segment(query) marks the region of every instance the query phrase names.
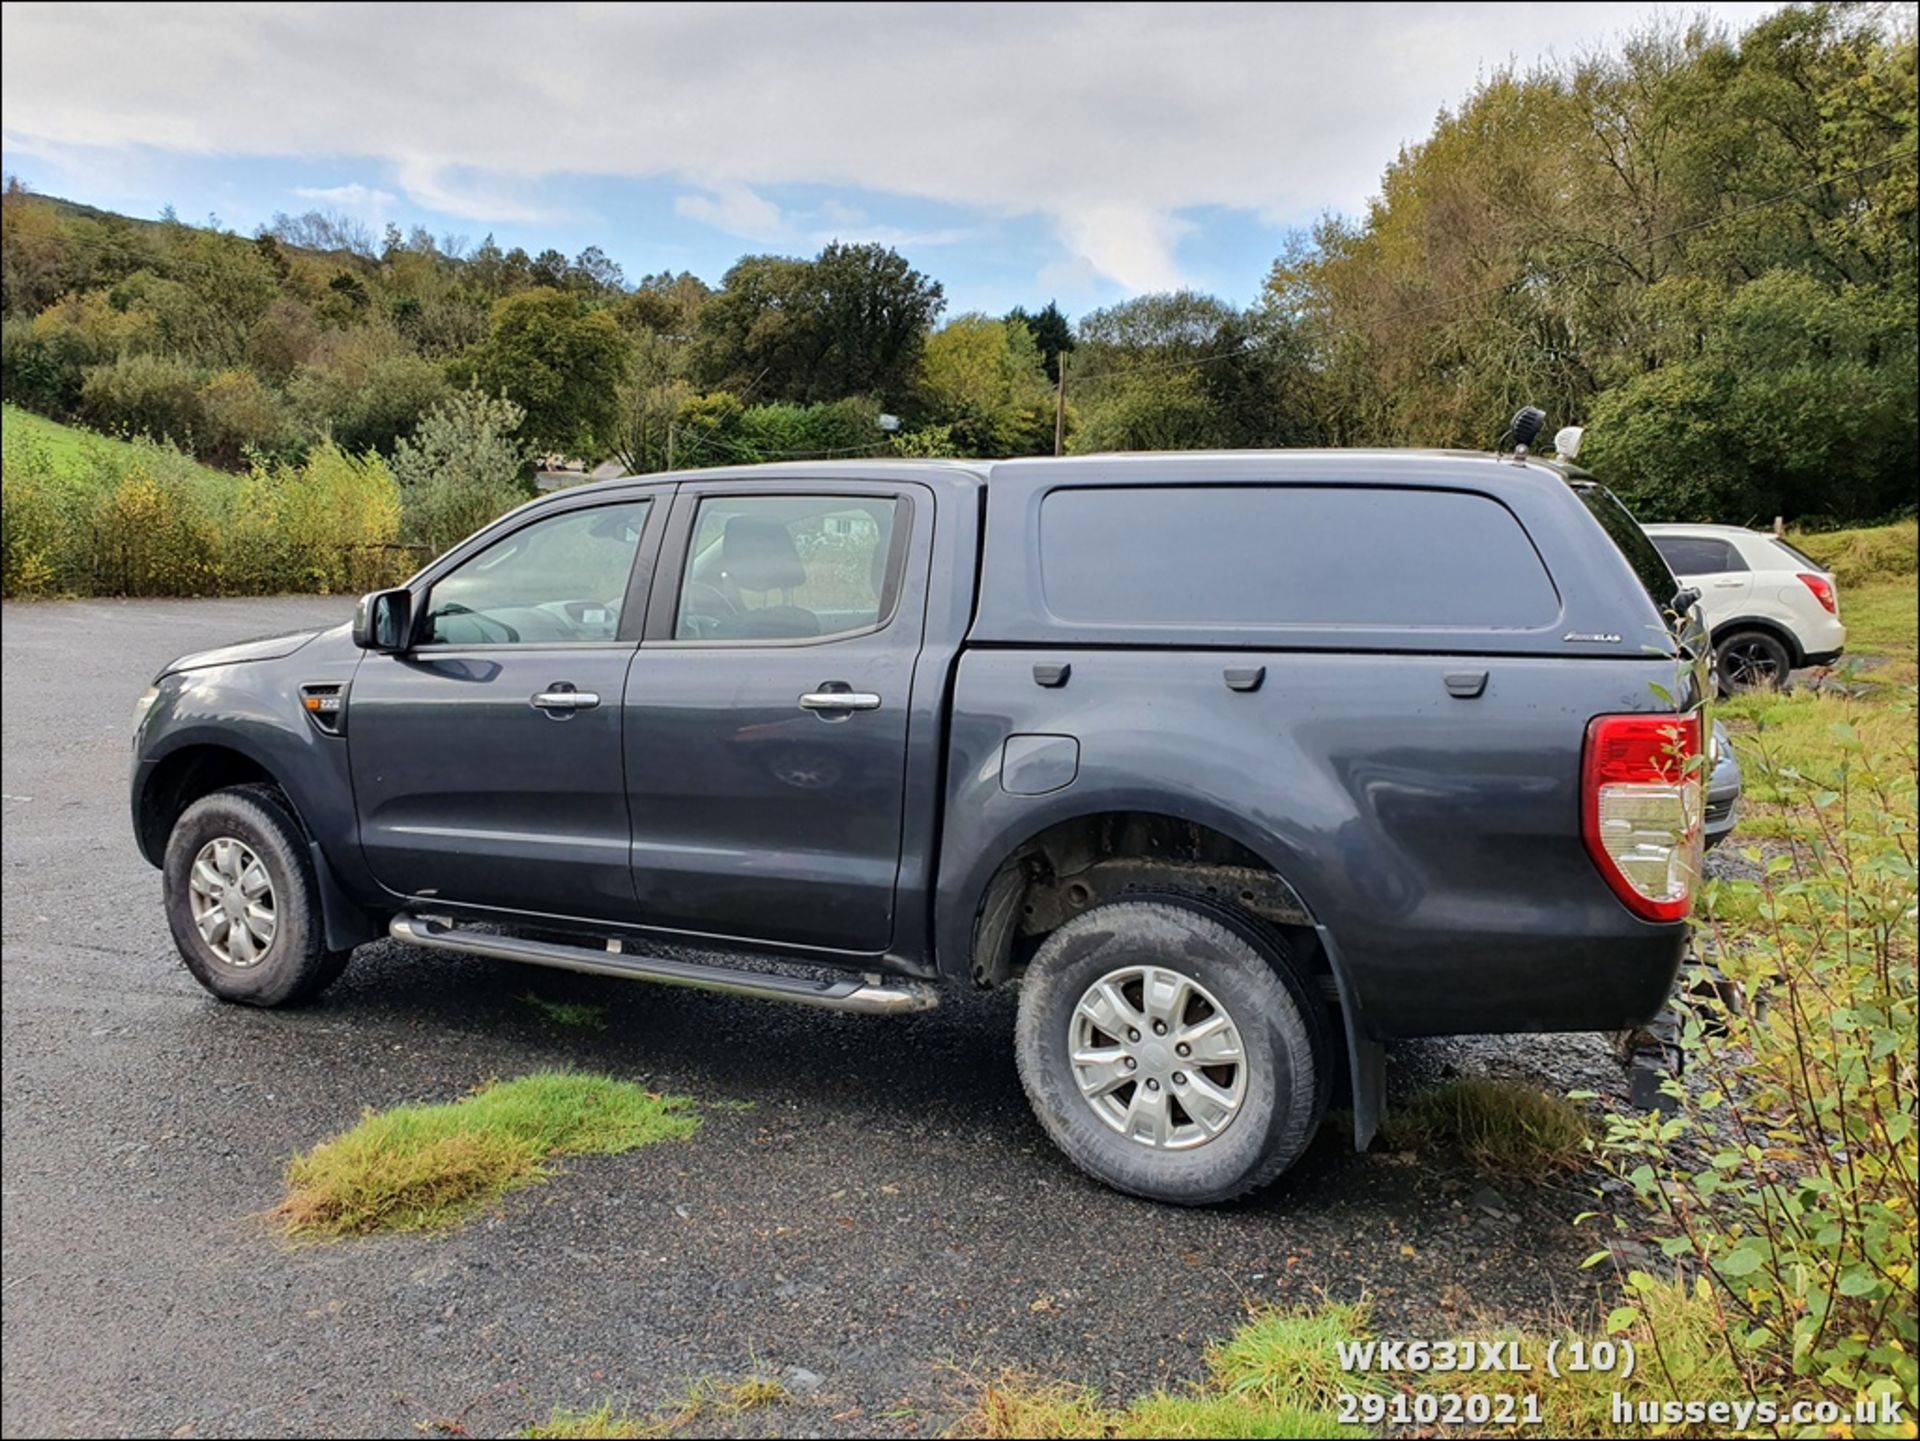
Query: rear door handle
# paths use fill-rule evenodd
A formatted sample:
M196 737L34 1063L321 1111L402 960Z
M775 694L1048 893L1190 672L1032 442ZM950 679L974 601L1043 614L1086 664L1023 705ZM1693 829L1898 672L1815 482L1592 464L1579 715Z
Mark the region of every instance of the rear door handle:
M535 708L554 713L570 713L574 711L592 709L598 706L600 699L598 694L556 687L536 694L530 698L530 704Z
M801 709L818 712L830 712L869 711L879 709L882 699L878 694L847 691L834 691L824 690L801 694L798 703Z

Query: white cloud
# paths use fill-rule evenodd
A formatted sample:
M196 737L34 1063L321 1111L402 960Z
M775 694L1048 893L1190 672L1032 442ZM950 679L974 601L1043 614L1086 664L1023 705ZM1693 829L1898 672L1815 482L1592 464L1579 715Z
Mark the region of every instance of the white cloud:
M541 223L561 218L559 212L517 198L508 187L490 184L466 185L448 180L449 165L414 156L401 159L397 166L397 177L412 203L439 213L473 221Z
M788 223L779 206L742 184L727 184L707 193L686 193L675 198L674 207L676 214L735 235L758 240L774 240L787 233Z
M1070 251L1130 289L1178 280L1179 211L1212 204L1289 220L1363 205L1385 161L1493 66L1579 52L1649 18L1652 3L1107 6L1103 4L928 6L261 6L136 4L10 6L0 70L0 127L24 144L161 148L199 155L363 157L386 162L416 204L476 222L551 218L526 196L551 174L676 177L693 187L676 209L754 239L780 236L799 224L753 188L807 182L1051 219ZM1772 7L1744 1L1703 7L1738 24Z
M354 212L379 215L396 202L397 197L390 192L355 182L329 187L296 187L293 193L300 198Z

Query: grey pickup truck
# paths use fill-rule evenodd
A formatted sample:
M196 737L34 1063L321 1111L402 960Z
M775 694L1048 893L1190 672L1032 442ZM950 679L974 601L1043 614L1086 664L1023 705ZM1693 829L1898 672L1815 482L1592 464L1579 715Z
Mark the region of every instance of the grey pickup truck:
M1662 1007L1682 959L1701 856L1707 651L1695 608L1633 519L1597 481L1517 449L1506 454L1379 451L1171 454L979 462L796 463L611 480L550 495L504 516L394 588L364 597L353 624L191 654L167 666L140 705L130 799L139 848L163 873L167 920L188 968L218 998L269 1007L314 997L371 939L880 1015L926 1010L947 990L1017 985L1016 1063L1040 1123L1074 1163L1111 1186L1166 1202L1215 1203L1270 1181L1299 1156L1340 1090L1364 1146L1380 1116L1384 1040L1449 1033L1627 1029ZM733 959L711 966L649 953L660 942L698 942Z

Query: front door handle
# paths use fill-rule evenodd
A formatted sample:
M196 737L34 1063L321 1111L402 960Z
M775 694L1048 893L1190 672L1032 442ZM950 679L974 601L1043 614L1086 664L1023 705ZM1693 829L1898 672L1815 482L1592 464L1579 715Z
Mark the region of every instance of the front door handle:
M830 713L877 710L881 704L881 698L878 694L857 692L846 690L820 690L800 695L798 703L801 708L809 711Z
M598 706L600 699L597 694L556 686L534 695L529 699L532 707L558 715L570 714L575 711L592 709Z

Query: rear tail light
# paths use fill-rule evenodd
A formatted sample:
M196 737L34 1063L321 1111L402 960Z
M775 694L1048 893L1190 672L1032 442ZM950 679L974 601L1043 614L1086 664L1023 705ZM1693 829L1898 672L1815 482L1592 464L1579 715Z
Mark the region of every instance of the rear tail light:
M1835 590L1831 581L1823 576L1811 573L1799 573L1797 577L1812 593L1821 606L1829 613L1837 615L1837 599Z
M1674 921L1687 917L1701 864L1703 807L1702 722L1698 712L1686 715L1660 714L1609 715L1593 718L1587 729L1582 778L1582 832L1592 860L1621 901L1638 916L1655 921Z

